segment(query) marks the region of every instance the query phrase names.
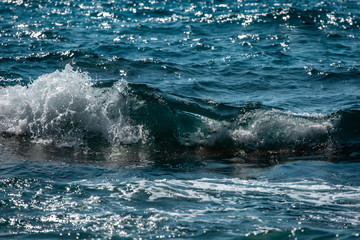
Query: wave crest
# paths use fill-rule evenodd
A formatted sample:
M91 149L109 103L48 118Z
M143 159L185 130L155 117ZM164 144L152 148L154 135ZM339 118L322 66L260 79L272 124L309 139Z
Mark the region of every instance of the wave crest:
M131 124L131 120L123 113L127 108L126 103L127 87L125 82L119 82L112 87L105 89L92 87L92 83L88 74L73 70L71 66L67 65L63 71L55 71L54 73L42 75L35 81L27 86L15 86L0 89L0 131L11 134L22 135L30 135L34 140L49 141L64 145L78 145L85 144L90 137L99 136L112 143L116 143L129 144L138 142L141 137L141 126Z

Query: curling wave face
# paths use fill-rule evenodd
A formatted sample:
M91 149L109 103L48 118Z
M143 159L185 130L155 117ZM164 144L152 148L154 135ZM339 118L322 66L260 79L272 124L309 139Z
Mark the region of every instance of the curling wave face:
M27 86L11 86L0 89L0 132L12 136L24 136L34 142L45 144L54 144L59 147L89 146L93 143L104 146L139 145L166 146L199 147L240 150L263 150L272 151L282 149L314 148L337 143L345 131L340 125L345 112L338 112L330 114L300 114L255 104L251 104L236 107L205 100L192 99L174 95L170 95L144 85L130 84L125 81L113 82L105 82L92 81L88 74L74 69L68 64L64 70L43 75ZM342 136L348 139L355 136Z

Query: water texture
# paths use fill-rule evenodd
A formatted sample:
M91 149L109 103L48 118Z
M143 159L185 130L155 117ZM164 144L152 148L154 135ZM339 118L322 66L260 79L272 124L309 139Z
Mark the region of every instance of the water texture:
M173 0L161 1L44 1L0 0L0 238L9 239L307 239L358 239L360 235L360 160L360 40L360 2L351 0L319 1L312 0L292 1L190 1Z

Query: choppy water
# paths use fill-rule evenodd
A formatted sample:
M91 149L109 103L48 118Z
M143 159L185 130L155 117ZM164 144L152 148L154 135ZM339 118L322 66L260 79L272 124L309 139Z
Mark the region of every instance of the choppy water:
M170 239L357 239L360 235L360 83L359 55L360 51L360 3L356 1L189 1L19 1L1 0L0 8L0 239Z

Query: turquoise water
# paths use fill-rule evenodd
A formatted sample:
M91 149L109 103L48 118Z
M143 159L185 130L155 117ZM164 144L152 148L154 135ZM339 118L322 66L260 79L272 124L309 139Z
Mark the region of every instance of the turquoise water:
M19 1L0 1L0 238L9 239L324 239L358 239L360 235L360 116L359 65L360 5L358 1L186 1Z

